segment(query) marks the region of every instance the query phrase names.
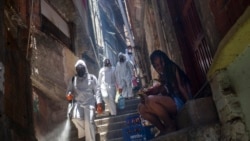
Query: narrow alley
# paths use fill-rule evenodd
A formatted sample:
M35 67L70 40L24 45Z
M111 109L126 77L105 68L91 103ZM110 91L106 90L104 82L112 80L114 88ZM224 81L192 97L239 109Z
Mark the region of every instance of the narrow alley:
M245 0L0 0L0 141L85 141L93 140L100 141L144 141L148 140L157 141L250 141L250 113L249 109L250 89L250 64L250 0ZM103 89L101 76L106 72L108 67L113 69L109 77L104 77L105 81L116 81L111 85L105 84ZM105 98L104 89L111 89L107 94L109 98L114 89L113 101L116 100L113 107ZM78 113L79 127L76 123L70 109L78 110L83 109L83 113ZM78 108L73 107L84 100L93 98L88 108L82 104ZM92 93L89 97L84 98L75 93L84 95ZM125 98L125 103L120 102L121 96ZM76 64L79 60L84 61L82 65ZM71 92L73 93L73 99L68 99ZM88 78L84 87L85 80L82 78ZM84 82L79 89L80 82ZM79 128L84 125L84 130ZM124 61L130 65L124 65ZM79 115L84 117L85 121Z

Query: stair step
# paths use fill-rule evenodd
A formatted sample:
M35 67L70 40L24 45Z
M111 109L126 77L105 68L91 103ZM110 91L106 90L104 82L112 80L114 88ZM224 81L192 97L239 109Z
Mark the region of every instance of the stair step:
M126 105L132 105L136 103L137 105L140 101L140 98L138 97L136 97L132 99L126 99L125 102Z
M117 138L121 138L122 136L122 129L116 129L118 130L113 130L106 132L104 132L100 133L100 141L109 141L111 139Z
M125 109L120 110L120 109L117 108L117 115L127 114L128 113L132 113L137 111L138 104L140 100L138 98L134 98L134 99L125 100ZM98 119L110 116L110 113L108 107L107 109L107 104L105 104L105 111L101 114L97 114L96 112L96 119Z
M105 132L113 130L121 129L119 128L124 127L126 123L124 122L126 121L121 121L123 122L117 122L109 124L111 123L105 124L104 124L97 126L97 131L98 133Z
M152 141L191 141L202 141L200 140L209 141L216 141L220 140L220 128L221 128L219 123L213 123L215 124L210 124L199 126L195 126L189 127L164 135L157 137L151 140Z
M124 114L137 112L137 108L138 104L135 104L131 105L126 105L125 109L119 110L121 109L117 109L117 115L123 115ZM108 117L110 116L110 112L109 112L108 108L105 108L105 111L101 114L97 114L96 112L96 119L98 119Z
M178 118L177 118L179 128L183 128L182 129L172 133L170 133L164 136L159 137L152 139L152 141L156 140L159 141L172 140L176 138L178 140L176 141L187 140L191 139L194 137L195 138L199 136L204 136L208 134L212 134L210 135L213 136L213 133L210 133L212 130L212 132L216 132L215 135L218 133L217 117L216 110L214 110L213 104L211 98L205 98L203 99L199 99L192 101L188 102L180 113L178 113ZM119 141L123 140L122 135L122 130L126 125L125 121L128 116L130 116L138 114L137 111L137 106L139 102L139 99L134 99L132 100L127 100L126 107L124 110L119 110L117 116L97 119L96 122L98 125L100 136L100 141L110 140ZM209 116L201 115L202 111L206 111L210 113ZM190 130L194 131L198 133L191 133ZM199 135L197 130L201 130L201 131Z
M138 114L137 112L133 112L129 113L121 115L114 116L108 117L97 119L95 119L95 122L97 126L105 124L110 124L118 122L124 122L122 121L126 122L125 121L128 116L130 116Z
M123 141L125 140L121 137L119 138L108 139L110 140L108 141Z
M97 128L97 132L99 133L100 137L100 141L123 141L122 133L122 129L126 126L126 118L129 116L133 116L138 114L137 109L138 104L140 101L140 99L139 98L135 98L133 99L129 99L125 100L125 109L122 110L118 109L117 110L117 115L115 116L109 116L109 112L107 108L105 108L105 112L102 114L98 116L97 115L95 121Z
M217 139L219 132L220 126L218 123L204 122L205 121L217 121L217 117L213 114L209 118L202 115L200 115L205 107L206 111L209 109L211 114L215 111L214 110L211 103L211 99L207 98L205 99L200 99L193 101L191 101L185 105L182 111L178 115L179 128L183 128L179 130L153 139L150 141L155 141L176 140L174 141L192 140L196 141L197 140L206 138L207 139L213 140ZM122 110L117 109L118 113L116 116L109 116L109 110L106 108L102 115L96 115L95 124L96 122L98 136L97 139L99 141L123 141L122 129L126 126L126 121L127 117L136 115L138 114L137 110L137 106L140 101L139 98L133 98L135 99L126 100L126 108ZM75 130L71 132L71 141L79 141ZM205 123L199 126L200 125L195 122L196 121L199 123ZM202 105L201 107L197 107L197 105ZM185 120L190 119L187 121Z
M126 99L125 102L125 109L122 110L118 109L117 110L117 115L115 116L110 116L110 113L108 107L107 109L107 104L105 104L105 110L102 114L98 114L96 113L95 123L97 128L97 136L96 140L101 141L123 141L122 134L122 130L126 125L126 118L129 116L137 115L138 114L137 109L138 104L140 101L140 100L137 96L136 98L130 99ZM83 139L78 139L78 136L77 129L74 127L71 130L70 137L70 141L76 141L85 140ZM71 125L73 126L75 125L71 122Z

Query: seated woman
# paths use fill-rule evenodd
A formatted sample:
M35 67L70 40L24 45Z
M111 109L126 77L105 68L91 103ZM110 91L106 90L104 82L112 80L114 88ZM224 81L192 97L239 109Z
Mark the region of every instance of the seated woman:
M146 95L142 96L144 100L138 106L138 110L142 117L150 122L158 128L161 132L161 134L168 133L176 130L175 118L177 111L181 109L184 104L187 100L191 99L192 96L190 90L190 83L187 77L183 71L172 61L168 57L165 53L159 50L155 50L150 56L150 60L152 65L159 75L160 84L147 89L143 91Z

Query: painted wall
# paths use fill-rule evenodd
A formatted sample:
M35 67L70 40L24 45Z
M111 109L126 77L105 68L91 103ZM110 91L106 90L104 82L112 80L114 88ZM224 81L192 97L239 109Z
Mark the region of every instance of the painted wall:
M250 93L250 73L249 71L250 67L249 63L250 57L250 7L248 7L243 15L242 15L220 43L214 59L214 61L208 73L208 78L210 81L213 93L213 98L216 104L217 110L219 114L220 120L222 124L222 135L224 139L230 139L234 138L237 140L249 140L250 118L249 105Z
M242 106L242 111L244 115L246 124L249 130L250 128L250 112L249 108L250 92L250 71L249 73L250 67L249 61L250 59L250 44L249 44L247 48L243 52L243 53L238 56L228 67L228 73L235 91L240 102L241 108ZM249 42L250 43L250 39Z

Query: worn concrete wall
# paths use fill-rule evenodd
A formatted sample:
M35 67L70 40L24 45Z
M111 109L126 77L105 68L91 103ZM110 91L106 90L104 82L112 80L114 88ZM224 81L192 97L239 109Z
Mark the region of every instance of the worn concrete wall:
M183 69L184 69L183 63L181 55L179 46L177 40L173 25L173 22L169 12L168 5L166 1L158 1L158 4L152 1L149 1L145 2L145 13L144 22L144 26L146 41L147 46L148 50L148 57L154 50L159 49L165 52L169 57L171 59L176 63ZM157 78L157 74L151 65L152 78Z
M74 75L74 65L77 59L73 54L69 55L70 51L67 52L64 45L60 43L45 35L44 33L39 32L34 36L33 40L36 40L36 44L34 46L32 50L32 65L31 63L32 74L31 78L33 81L33 86L34 86L44 92L44 93L47 97L57 101L63 100L64 98L64 94L66 90L66 85L69 80L69 77Z
M151 72L149 68L150 68L150 65L148 55L149 54L147 49L148 45L147 46L146 41L145 32L144 23L148 22L145 19L145 13L146 1L142 0L136 0L132 1L130 0L126 0L127 8L128 9L129 21L131 24L131 29L133 32L134 39L135 45L133 51L135 55L135 60L138 66L138 71L142 86L145 86L148 81L151 80Z
M199 18L202 24L203 29L205 33L205 37L208 42L209 40L209 44L211 48L212 54L214 54L218 46L220 39L221 41L221 36L218 31L215 24L215 18L211 10L209 2L211 1L209 0L194 0L197 11L199 15Z
M22 141L41 139L39 135L44 135L45 138L48 132L49 133L53 131L55 127L60 125L61 122L66 119L67 105L65 98L66 86L75 72L74 65L78 57L81 57L84 51L88 51L89 56L93 57L93 52L89 41L89 37L86 33L85 26L79 17L78 14L74 8L72 1L68 0L56 1L51 0L47 1L62 17L67 22L76 24L76 33L75 38L72 38L77 49L74 53L68 49L71 48L67 46L50 34L43 33L41 28L40 1L33 1L34 6L32 10L30 2L27 0L23 1L6 1L6 4L0 7L4 6L4 16L0 26L5 25L4 30L1 29L1 34L5 35L4 43L2 39L0 43L5 45L1 46L1 61L4 65L4 86L5 94L3 95L1 90L1 95L5 96L1 100L1 104L4 103L4 118L1 118L0 136L8 132L10 136L8 140L18 140ZM96 68L93 64L92 70L97 72ZM3 134L2 128L6 128ZM47 140L56 140L51 138ZM60 133L59 129L56 133ZM5 125L1 126L3 122ZM32 18L30 17L32 12Z
M152 4L150 3L145 3L145 6L144 23L145 36L145 40L147 45L148 54L144 54L148 56L153 52L153 50L158 49L160 48L160 44L157 32L156 27L156 25L153 11ZM151 74L153 78L157 78L157 74L151 66L151 70L152 74ZM145 58L147 57L145 56L144 56ZM150 63L149 61L148 63Z
M159 1L158 2L158 8L157 8L161 16L161 18L159 22L161 23L161 29L163 33L164 41L165 44L162 49L163 50L166 52L170 59L174 61L177 64L184 70L183 61L181 55L179 44L177 40L176 33L175 34L174 24L176 24L172 19L169 8L173 8L170 6L169 6L167 1L163 0Z
M214 57L214 61L210 68L210 69L207 76L209 77L207 78L212 78L214 74L215 74L217 70L223 69L225 68L230 64L248 47L249 43L249 32L250 26L249 21L250 21L249 17L250 13L249 11L250 8L248 7L245 12L238 20L223 39L220 43L216 53Z
M55 0L49 0L50 4L56 8L59 13L63 16L63 18L72 23L73 23L75 29L74 30L74 35L73 39L74 45L74 53L78 58L82 58L83 54L87 56L86 63L90 72L96 75L98 74L99 67L97 61L98 61L95 55L94 51L95 47L95 43L94 39L91 39L92 26L89 17L88 5L86 1L80 1L74 0L76 1L66 0L59 0L61 1Z
M39 140L43 139L47 139L47 133L52 132L56 127L60 123L66 118L67 105L67 101L65 99L65 94L68 83L70 79L74 74L74 65L77 59L75 55L66 47L64 45L43 33L38 31L34 35L31 39L32 47L31 68L31 77L33 89L33 103L35 122L36 136Z
M90 24L87 14L87 8L79 4L78 10L71 0L60 0L62 1L53 0L47 1L59 14L67 23L72 28L71 32L71 36L73 51L63 43L52 35L45 33L40 29L41 23L36 21L36 29L32 30L31 47L31 67L32 75L31 73L32 84L34 119L37 140L59 140L63 132L63 124L66 120L67 114L68 103L65 98L66 89L68 84L75 72L75 68L74 66L77 60L83 57L83 54L87 55L86 63L90 73L97 74L99 70L94 53L92 44L90 40ZM38 5L35 9L34 17L39 17L39 3L35 3Z
M248 7L244 14L240 17L236 23L230 30L221 42L215 56L214 61L209 71L208 76L212 90L213 94L213 98L216 104L217 110L219 114L220 120L222 124L222 134L221 136L222 140L249 140L250 136L249 132L250 126L250 113L248 109L249 107L249 90L250 92L249 84L250 80L249 65L250 51L249 47L250 43L250 8Z
M245 121L247 126L247 129L250 130L250 115L249 104L250 94L249 96L250 88L249 84L250 80L250 72L249 74L250 67L249 63L250 57L250 39L249 41L249 46L232 62L233 63L228 66L228 74L231 80L233 86L238 98L240 104L242 108L242 113L243 111Z
M0 140L18 140L22 141L29 140L36 140L35 137L33 120L32 109L32 93L30 75L30 61L27 56L28 36L28 23L26 13L28 9L26 6L21 4L16 1L8 1L6 0L4 4L1 3L2 11L4 12L3 19L1 25L5 25L1 29L1 35L4 35L3 39L1 39L1 61L4 66L4 87L3 102L0 104L4 104L3 109L3 113L0 125L4 130L0 130L1 138ZM3 135L5 139L2 139Z
M249 140L249 132L245 123L245 119L244 114L242 110L242 106L240 101L239 100L239 93L238 93L234 90L234 86L230 77L227 70L222 70L218 72L217 72L210 84L213 92L213 97L218 113L221 124L221 140L240 140L245 141Z
M156 138L153 139L153 141L221 141L220 134L220 128L221 128L219 124L208 124L208 125L196 127L192 127L177 131L177 132L170 133L166 135L160 136ZM229 140L224 140L227 141Z
M147 83L153 78L157 78L157 74L153 68L150 64L149 56L154 50L159 49L167 53L170 58L175 62L182 68L184 69L183 63L179 46L173 25L174 24L170 15L169 6L167 2L163 0L159 1L151 1L153 0L145 1L140 0L132 1L127 0L128 8L131 21L132 30L133 30L135 38L135 42L136 46L135 45L136 60L140 66L140 72L141 78L143 82ZM140 61L144 59L144 62Z

